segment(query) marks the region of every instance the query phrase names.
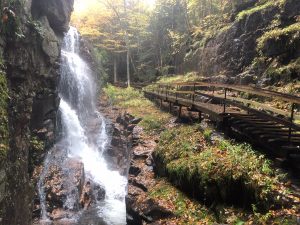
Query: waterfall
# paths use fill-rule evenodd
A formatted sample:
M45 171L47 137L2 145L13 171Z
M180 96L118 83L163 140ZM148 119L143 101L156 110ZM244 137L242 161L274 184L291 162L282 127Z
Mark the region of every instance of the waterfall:
M80 159L84 166L86 180L91 180L105 188L106 193L105 199L96 203L96 211L99 217L107 224L118 225L122 225L126 224L126 214L125 199L127 182L127 178L123 176L117 171L109 170L106 160L103 155L107 148L109 141L106 129L106 122L103 116L96 109L96 83L88 66L80 56L79 51L80 46L79 39L79 35L76 29L71 27L64 39L64 43L62 49L62 66L59 92L61 99L59 109L61 113L62 121L62 131L64 147L62 151L65 151L64 157ZM88 128L89 121L99 123L99 128L97 131L96 138L88 138ZM63 206L71 209L74 205L74 191L70 191ZM45 163L45 167L40 179L44 179L45 173L51 163L51 154L48 154ZM45 193L41 186L42 182L39 182L38 186L40 191L41 202L45 200ZM45 219L45 203L40 205Z

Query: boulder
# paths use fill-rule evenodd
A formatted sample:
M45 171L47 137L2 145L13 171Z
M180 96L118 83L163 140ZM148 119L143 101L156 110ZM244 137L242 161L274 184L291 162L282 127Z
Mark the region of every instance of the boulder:
M48 18L49 23L52 29L57 33L61 33L66 32L69 28L69 24L71 13L73 9L74 0L33 0L32 7L32 13L34 18L38 18L44 15Z
M84 182L85 178L84 173L84 168L82 163L74 159L68 159L62 164L67 165L63 168L68 168L67 170L62 168L60 165L51 165L46 175L43 183L46 199L47 209L51 216L52 211L55 209L78 210L79 208L79 198L84 188Z

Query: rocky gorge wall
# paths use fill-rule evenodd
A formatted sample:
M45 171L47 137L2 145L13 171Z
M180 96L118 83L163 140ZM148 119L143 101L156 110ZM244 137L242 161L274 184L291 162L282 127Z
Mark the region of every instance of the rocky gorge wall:
M287 81L299 79L300 67L299 56L300 58L300 25L299 21L300 11L300 0L264 1L250 0L248 1L241 1L241 7L237 7L236 12L232 15L231 22L225 25L223 29L219 30L215 36L208 38L205 45L197 50L196 56L193 60L197 66L195 68L201 75L210 76L218 76L218 81L222 75L223 82L233 82L243 84L253 83L264 84L273 84L279 81ZM259 2L263 3L257 4Z
M59 103L58 90L57 92L60 68L60 52L63 33L68 30L71 13L73 9L73 0L15 0L11 1L0 1L2 22L1 21L0 54L2 71L1 76L1 113L4 117L1 121L0 188L0 224L9 225L19 224L24 225L31 223L33 191L33 185L30 180L33 167L42 162L43 156L56 139L56 120Z

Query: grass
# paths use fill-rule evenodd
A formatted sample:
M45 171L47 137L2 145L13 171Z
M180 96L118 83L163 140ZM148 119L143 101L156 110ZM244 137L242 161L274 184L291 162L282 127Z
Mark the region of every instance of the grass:
M175 214L175 218L171 219L171 222L168 218L168 224L212 224L217 220L213 214L209 209L195 201L190 199L190 198L170 184L163 179L160 179L158 183L151 189L149 190L150 194L150 197L154 199L164 206L170 210Z
M186 74L180 75L164 76L160 77L157 82L158 83L166 83L183 82L187 82L200 81L198 80L202 78L198 76L197 73L193 72L191 72Z
M268 160L262 155L256 152L247 144L238 145L225 140L219 141L216 145L210 146L205 139L212 134L208 131L201 132L196 126L184 126L164 131L161 136L160 141L156 150L155 154L161 158L170 176L176 176L179 180L185 178L194 179L198 179L202 186L208 185L211 181L221 185L225 181L241 181L250 188L253 188L257 191L256 196L258 200L267 200L268 196L271 192L273 187L278 181L272 169Z
M140 124L146 132L152 132L152 133L163 130L165 125L170 119L170 115L166 113L161 112L155 105L155 104L150 101L143 96L142 92L139 91L133 88L120 88L109 85L103 90L109 98L112 104L116 105L124 109L131 114L136 117L143 119Z
M236 202L227 202L232 196L232 190L239 190L236 194L238 197L238 205L248 206L252 203L257 211L253 211L253 220L272 221L276 217L271 209L275 205L280 205L282 199L290 194L288 189L282 186L281 180L286 176L273 169L270 162L261 154L252 149L250 145L246 144L237 144L228 140L218 140L213 145L205 140L211 135L209 130L201 131L198 126L180 126L180 127L167 130L162 133L160 140L154 154L155 160L161 161L156 165L164 167L165 174L174 185L182 188L190 193L193 192L204 201L220 202L232 204L237 204ZM259 213L263 208L267 213ZM291 220L287 215L286 221ZM162 171L161 169L156 171Z

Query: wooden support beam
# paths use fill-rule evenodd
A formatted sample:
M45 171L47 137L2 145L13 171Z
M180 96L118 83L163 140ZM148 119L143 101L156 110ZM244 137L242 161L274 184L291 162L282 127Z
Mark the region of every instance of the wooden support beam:
M180 119L182 111L182 106L179 106L178 116Z
M293 103L291 109L291 113L290 122L293 123L294 119L295 104L296 103ZM292 132L292 128L290 125L289 130L288 141L290 145L291 143L291 138Z
M226 107L227 93L227 88L225 88L224 95L224 104L223 113L227 112L226 111Z
M202 112L200 110L198 113L198 120L200 124L202 121Z

